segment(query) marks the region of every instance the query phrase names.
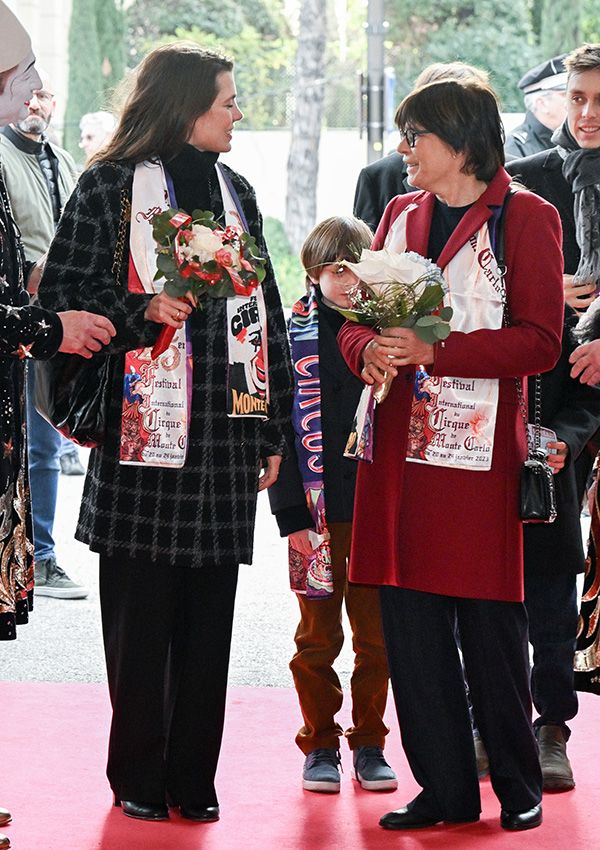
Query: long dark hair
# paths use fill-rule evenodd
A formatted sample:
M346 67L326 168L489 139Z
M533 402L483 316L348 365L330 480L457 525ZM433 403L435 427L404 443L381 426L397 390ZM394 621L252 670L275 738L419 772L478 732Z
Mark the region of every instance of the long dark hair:
M124 160L138 162L159 157L167 161L180 152L188 137L196 119L210 109L218 93L218 78L221 73L233 71L233 61L218 53L203 49L194 43L176 42L159 47L146 56L132 75L132 88L126 100L116 129L110 141L96 153L90 162Z
M469 79L444 79L433 82L416 89L404 98L396 113L396 123L402 132L408 127L426 130L435 134L456 152L465 152L465 174L474 174L477 179L489 183L504 162L504 133L496 96L492 88L481 79L473 77Z

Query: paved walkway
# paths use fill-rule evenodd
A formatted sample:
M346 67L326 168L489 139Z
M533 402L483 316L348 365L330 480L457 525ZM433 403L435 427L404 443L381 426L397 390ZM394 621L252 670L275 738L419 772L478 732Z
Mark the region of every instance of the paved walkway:
M55 534L58 561L73 579L89 587L91 592L86 600L60 600L37 596L29 624L19 627L17 640L0 644L0 679L92 682L105 680L105 672L101 640L97 572L97 556L73 538L84 478L61 476ZM230 684L238 685L292 687L292 678L287 666L294 649L293 636L297 621L297 605L294 595L288 588L286 541L279 537L276 523L270 514L267 495L259 495L254 566L241 566L232 651ZM351 641L347 641L337 666L343 686L347 687L352 664ZM82 461L86 461L87 452L81 450Z

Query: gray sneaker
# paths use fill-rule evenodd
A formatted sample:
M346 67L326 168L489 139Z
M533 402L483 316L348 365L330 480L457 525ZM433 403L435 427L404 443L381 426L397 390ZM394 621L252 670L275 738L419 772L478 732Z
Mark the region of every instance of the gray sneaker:
M340 789L340 777L339 766L341 762L339 750L331 748L318 748L307 755L304 764L302 785L305 790L329 793L338 793Z
M35 564L35 595L67 599L82 599L88 596L88 590L84 587L73 582L68 576L58 565L54 557L39 560Z
M81 462L77 451L68 452L60 456L60 462L61 472L63 475L74 476L80 476L85 474L85 469Z
M353 759L352 778L359 782L363 789L373 791L394 790L399 786L396 775L385 759L381 747L371 746L362 746L353 751Z

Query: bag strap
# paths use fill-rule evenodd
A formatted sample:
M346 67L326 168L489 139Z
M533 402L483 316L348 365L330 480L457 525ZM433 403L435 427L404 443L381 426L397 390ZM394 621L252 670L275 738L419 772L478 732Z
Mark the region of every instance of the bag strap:
M510 188L505 197L501 211L496 223L495 240L495 255L502 288L503 320L503 327L510 327L506 282L506 274L507 270L505 256L505 223L507 210L511 198L516 193ZM523 394L522 382L519 378L515 378L515 382L520 411L526 433L528 448L528 454L530 458L540 449L541 439L541 373L535 376L534 417L534 432L532 441L528 426L529 418Z
M131 218L131 203L127 191L122 189L120 195L120 215L117 234L117 238L112 267L111 269L117 283L119 283L122 271L124 251L127 233L127 227Z

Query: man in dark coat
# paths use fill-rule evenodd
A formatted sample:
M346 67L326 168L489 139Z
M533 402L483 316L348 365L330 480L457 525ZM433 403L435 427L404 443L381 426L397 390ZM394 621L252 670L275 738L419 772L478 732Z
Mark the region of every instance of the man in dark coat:
M553 147L551 139L553 131L562 124L566 114L565 89L567 76L564 64L565 53L541 63L527 72L518 83L518 88L523 92L526 111L524 121L512 130L506 139L505 152L509 158L522 158Z
M575 574L581 567L581 559L572 551L568 554L564 547L577 545L579 530L573 517L578 516L586 481L591 465L591 457L584 447L599 423L594 413L595 402L587 400L583 406L567 399L575 390L574 383L567 392L565 353L573 350L567 335L563 343L563 356L553 371L543 377L542 393L550 396L546 403L562 402L562 408L547 412L549 419L543 423L553 428L569 446L571 458L569 471L570 482L559 477L559 520L549 528L528 529L525 534L531 541L526 552L533 557L533 569L528 569L532 558L526 557L526 600L530 621L531 639L534 646L533 693L541 717L536 721L545 788L567 790L575 785L565 750L569 732L565 722L575 715L577 708L572 669L577 620ZM508 163L507 170L520 182L555 205L560 215L563 231L565 301L580 313L585 311L593 299L600 274L598 234L590 225L598 219L598 186L600 182L600 45L583 45L565 59L567 71L567 118L553 137L556 146L550 150ZM574 438L562 431L565 413L575 431ZM559 424L552 422L558 410ZM539 574L544 563L544 575Z
M540 748L540 757L545 790L571 790L575 783L565 747L571 732L566 723L578 713L578 699L574 688L573 667L578 617L576 575L585 569L580 522L581 499L577 489L577 460L600 425L600 387L585 385L570 377L569 357L575 347L572 330L577 318L575 311L567 305L561 357L554 369L541 375L540 424L553 431L562 445L558 455L549 455L551 465L563 454L565 463L555 476L557 517L552 524L524 524L525 601L528 613L530 642L534 648L531 684L534 705L539 715L534 724ZM535 375L528 380L529 422L535 422Z
M397 195L413 191L406 181L407 174L404 158L397 151L393 151L383 158L372 163L362 169L358 178L355 193L353 212L355 216L366 222L373 232L375 232L388 202Z

